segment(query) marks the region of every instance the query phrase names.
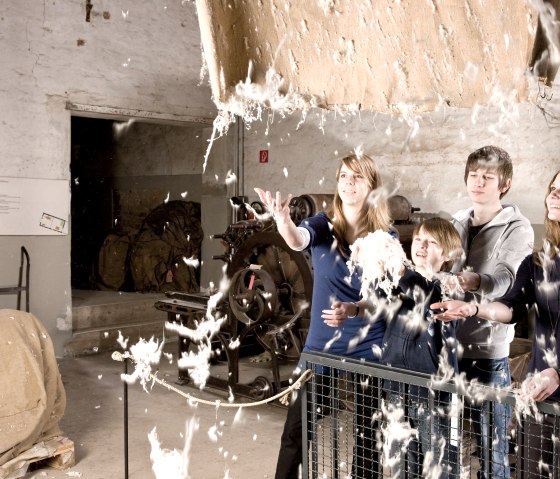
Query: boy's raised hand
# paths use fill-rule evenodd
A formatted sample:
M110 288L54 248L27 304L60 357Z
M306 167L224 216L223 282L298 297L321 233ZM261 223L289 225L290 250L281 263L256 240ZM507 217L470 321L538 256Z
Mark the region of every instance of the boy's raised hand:
M458 272L456 275L458 279L460 287L464 292L473 291L477 291L480 287L481 282L481 278L478 273L465 271L466 272Z

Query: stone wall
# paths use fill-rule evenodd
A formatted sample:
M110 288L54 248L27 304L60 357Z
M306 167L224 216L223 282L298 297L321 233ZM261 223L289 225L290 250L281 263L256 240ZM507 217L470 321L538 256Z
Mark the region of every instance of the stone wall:
M0 107L4 115L0 132L0 176L57 179L70 179L70 119L72 113L123 118L138 116L160 121L192 122L209 125L215 113L208 86L199 84L201 65L200 40L194 4L178 1L126 0L117 4L106 0L92 0L92 10L87 14L85 1L39 2L28 0L7 0L0 3L0 24L3 67L0 73ZM31 309L45 324L52 336L57 352L61 353L71 331L70 236L0 236L1 255L0 284L8 285L17 281L20 245L25 244L32 256ZM4 307L16 306L11 297L3 296L0 304Z

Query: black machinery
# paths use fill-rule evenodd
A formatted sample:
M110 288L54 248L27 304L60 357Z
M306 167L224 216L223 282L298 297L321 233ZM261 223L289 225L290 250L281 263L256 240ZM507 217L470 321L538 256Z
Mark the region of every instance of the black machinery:
M226 262L229 282L228 295L218 306L220 315L227 314L227 321L217 335L216 352L227 356L228 370L227 379L211 376L208 381L209 385L258 399L264 399L278 393L287 383L281 380L280 361L297 361L308 329L313 280L312 268L308 254L292 250L278 233L272 220L254 219L251 210L247 208L243 198L234 197L231 202L237 209L239 221L229 225L224 233L212 237L222 241L225 247L224 254L213 258ZM174 292L167 294L168 298L157 302L155 307L167 312L170 321L180 321L182 325L194 327L194 321L202 320L207 310L208 296L203 294ZM266 351L270 353L270 365L273 381L264 376L258 376L249 384L239 383L239 360L245 346L256 342ZM290 200L290 215L296 224L322 210L326 210L332 202L332 195L303 195ZM405 197L395 196L390 199L391 213L405 247L409 246L414 222L413 213L419 209L413 208ZM187 338L179 338L179 355L188 350L191 344ZM255 213L264 213L264 206L258 201L250 204ZM179 370L179 382L186 382L190 379L187 371ZM232 340L240 345L236 348L229 348Z

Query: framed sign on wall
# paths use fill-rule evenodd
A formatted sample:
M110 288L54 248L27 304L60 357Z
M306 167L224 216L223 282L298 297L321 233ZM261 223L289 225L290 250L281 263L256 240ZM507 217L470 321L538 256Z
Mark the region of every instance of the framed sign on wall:
M68 180L39 179L31 178L0 177L0 235L68 235L69 206L70 202L70 186Z

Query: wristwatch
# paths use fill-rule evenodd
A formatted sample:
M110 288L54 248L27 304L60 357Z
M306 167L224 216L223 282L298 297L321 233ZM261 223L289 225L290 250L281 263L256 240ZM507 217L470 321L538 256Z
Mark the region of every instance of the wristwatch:
M359 315L360 309L359 305L355 302L349 302L356 307L356 313L353 315L348 315L347 318L352 319L352 318L356 318Z

